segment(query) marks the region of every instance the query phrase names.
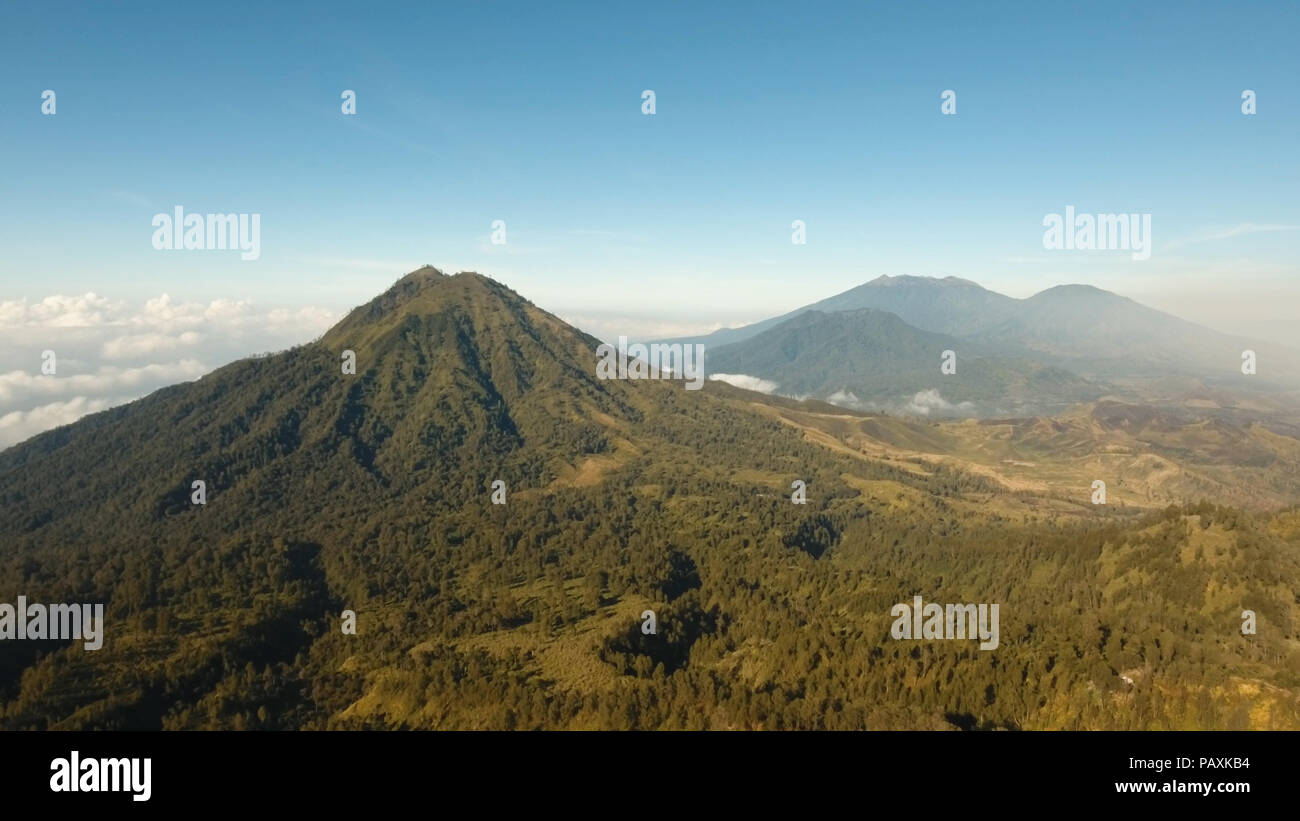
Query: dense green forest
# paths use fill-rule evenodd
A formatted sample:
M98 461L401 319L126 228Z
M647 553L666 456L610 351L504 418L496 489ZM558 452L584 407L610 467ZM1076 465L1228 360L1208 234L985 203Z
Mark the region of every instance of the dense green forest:
M485 277L418 271L353 313L316 343L235 363L205 377L41 435L0 455L0 601L105 602L105 648L90 653L77 642L7 641L0 649L0 727L12 729L640 728L645 729L1083 729L1300 728L1300 511L1247 512L1200 499L1151 510L1014 492L968 470L869 458L831 437L818 437L758 409L759 398L715 385L688 392L678 380L600 381L594 376L596 342ZM893 641L889 608L916 595L929 601L999 603L1001 646L982 652L975 641ZM207 482L207 504L190 503L192 481ZM340 373L342 351L356 351L356 375ZM792 481L807 482L807 504L791 503ZM1258 633L1242 634L1242 610L1257 613ZM356 635L341 631L344 609L358 614ZM506 504L492 504L492 481L506 482ZM655 611L657 633L642 633L642 611Z

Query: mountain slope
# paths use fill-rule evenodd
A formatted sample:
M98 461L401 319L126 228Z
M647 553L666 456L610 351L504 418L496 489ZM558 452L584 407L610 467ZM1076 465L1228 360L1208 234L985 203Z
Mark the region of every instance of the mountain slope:
M980 354L981 346L914 328L890 312L866 309L831 313L808 310L743 342L706 350L706 361L710 374L745 374L776 382L782 395L812 396L850 406L872 406L925 415L949 411L963 414L1045 412L1076 402L1099 398L1106 392L1103 387L1089 383L1064 370L1025 359ZM940 366L945 350L957 354L956 373L943 374Z
M973 282L952 276L941 279L906 275L893 277L883 275L864 284L782 315L738 328L722 329L704 336L685 338L673 341L699 343L714 347L740 342L808 311L829 313L870 308L895 314L908 324L925 331L956 335L972 334L997 324L1013 315L1016 300L986 289Z
M431 269L415 272L308 346L245 361L39 436L0 454L0 602L103 602L107 621L101 651L65 641L5 639L0 657L0 726L9 729L633 728L1300 727L1300 608L1300 522L1289 512L1256 515L1197 501L1158 511L1088 505L1077 488L1057 496L1014 493L972 471L863 451L837 435L863 417L812 403L768 400L715 382L696 392L673 380L603 381L595 378L595 342L502 286L472 273L446 277ZM929 601L1001 603L1001 645L990 655L969 642L893 641L890 608L920 592ZM1169 450L1179 441L1136 411L1110 408L1098 425L1129 426ZM1256 608L1266 629L1246 640L1239 632L1241 608ZM943 442L948 432L912 424L907 440ZM1228 430L1196 431L1227 448L1245 440ZM208 482L206 505L191 504L192 480ZM356 352L356 375L341 373L344 350ZM494 504L489 482L506 482L506 503ZM655 612L657 632L642 632L644 611ZM791 501L794 481L805 482L806 502ZM1284 444L1261 441L1261 458ZM815 412L826 429L799 422Z
M1101 400L1055 416L936 421L871 413L852 414L841 407L764 397L761 403L785 421L869 457L919 465L943 465L982 476L1007 491L1086 501L1093 481L1101 478L1108 487L1108 504L1153 508L1207 498L1260 513L1294 504L1300 479L1300 420L1293 414L1269 414L1240 409L1217 409L1138 405Z
M895 314L908 324L923 330L957 336L969 336L991 327L1014 315L1017 303L1015 299L986 289L976 283L954 276L939 278L906 275L902 276L882 276L844 292L816 303L812 309L828 312L873 308Z
M818 312L824 315L869 309L891 312L916 329L953 336L977 352L1059 367L1098 382L1120 382L1144 398L1166 398L1209 386L1246 392L1291 391L1300 388L1300 353L1276 345L1223 334L1142 305L1130 299L1091 286L1065 285L1050 288L1026 299L1013 299L957 277L882 276L842 293L779 316L739 328L721 330L689 341L704 343L710 351L742 343L806 313ZM1241 374L1242 351L1255 350L1260 363L1257 375ZM1060 406L1070 400L1069 395L1043 397L1047 405ZM904 393L909 387L900 383L894 393Z
M93 499L127 507L116 512L148 516L195 515L189 503L191 481L207 481L210 499L232 492L231 506L256 510L279 476L330 470L340 490L392 497L416 491L435 505L455 504L456 497L477 491L489 477L515 481L552 475L556 467L540 455L551 442L581 442L594 453L605 447L600 427L589 420L596 412L636 416L623 399L625 385L599 383L588 358L596 342L535 308L493 280L466 273L452 278L424 268L402 279L391 290L350 314L318 342L277 355L235 362L193 383L162 390L136 403L108 411L37 437L0 454L0 473L11 483L38 457L44 469L39 492L6 496L0 527L20 529L34 523L59 533L66 515L96 515ZM356 375L343 375L341 357L347 349L356 354ZM91 478L84 476L86 463L100 466ZM157 438L161 426L175 435Z
M1290 384L1297 374L1296 354L1269 343L1253 342L1212 330L1147 307L1125 297L1086 285L1061 285L1041 292L1021 302L1013 316L975 335L984 342L1013 342L1033 353L1101 378L1123 378L1133 380L1159 380L1182 375L1198 382L1251 390L1259 383L1276 388ZM1241 374L1242 350L1253 349L1266 365L1253 380Z

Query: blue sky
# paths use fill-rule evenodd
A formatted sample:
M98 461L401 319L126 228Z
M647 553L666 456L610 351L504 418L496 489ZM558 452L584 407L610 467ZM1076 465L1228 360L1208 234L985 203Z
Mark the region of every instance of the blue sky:
M553 3L460 2L402 4L36 4L0 11L0 302L93 292L116 299L247 300L263 306L344 310L369 298L421 262L491 274L540 305L598 333L682 332L766 318L884 274L958 275L1019 297L1064 282L1090 282L1226 330L1293 328L1300 315L1300 206L1298 178L1300 11L1295 3ZM1152 213L1154 252L1144 263L1122 252L1044 251L1042 218L1069 205L1085 212ZM155 251L150 218L177 205L189 211L260 213L262 257L246 263L233 251ZM943 89L957 91L957 116L939 113ZM1256 91L1258 114L1241 114L1241 90ZM357 115L340 113L342 90L356 90ZM506 221L507 245L490 244L491 222ZM40 114L42 90L58 94L55 116ZM807 223L807 245L790 243L794 219ZM643 89L656 92L655 115L640 112Z

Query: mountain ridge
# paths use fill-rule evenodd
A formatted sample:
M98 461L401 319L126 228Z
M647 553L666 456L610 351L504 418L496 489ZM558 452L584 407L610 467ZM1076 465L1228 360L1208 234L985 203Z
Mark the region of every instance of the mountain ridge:
M996 347L961 341L952 336L916 329L891 312L870 308L825 313L817 310L804 311L743 342L706 350L706 363L711 374L746 374L775 382L781 395L818 398L848 407L925 415L1002 415L1057 411L1079 402L1097 399L1111 391L1106 385L1091 383L1062 368L1003 354ZM945 360L954 370L945 370Z
M956 340L952 349L971 354L1038 361L1041 365L1063 369L1091 382L1116 384L1147 398L1166 397L1207 388L1227 388L1248 393L1300 390L1300 354L1280 346L1220 333L1095 286L1075 283L1052 286L1024 299L1011 298L959 277L880 276L856 287L782 315L745 326L677 340L704 344L716 362L730 363L743 358L733 352L796 317L813 312L824 316L867 309L890 312L916 330L947 335ZM1268 363L1247 380L1241 370L1243 351L1254 350L1259 361ZM776 381L775 369L738 371L749 376ZM713 371L730 372L734 366L709 366Z

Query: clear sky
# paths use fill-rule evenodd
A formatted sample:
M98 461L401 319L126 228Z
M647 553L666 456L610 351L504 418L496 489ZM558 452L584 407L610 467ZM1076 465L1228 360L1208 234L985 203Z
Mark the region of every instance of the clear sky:
M981 3L459 2L442 3L4 4L0 23L0 304L94 294L136 308L164 294L178 304L245 301L263 310L342 312L422 263L491 274L543 307L600 334L694 331L760 319L841 291L881 274L958 275L1018 297L1064 282L1088 282L1224 330L1292 333L1300 316L1300 92L1300 7L1295 3ZM1151 213L1154 249L1146 262L1122 252L1045 251L1042 218L1069 205L1081 212ZM191 211L261 214L261 258L243 262L236 251L155 251L151 219L178 206ZM956 116L939 111L944 89L956 91ZM506 221L506 245L489 242L494 219ZM356 92L356 115L341 113L343 90ZM1244 89L1256 92L1257 114L1241 113ZM790 242L795 219L806 222L807 244ZM56 92L56 114L41 114L45 89ZM641 113L645 89L656 92L656 113Z

